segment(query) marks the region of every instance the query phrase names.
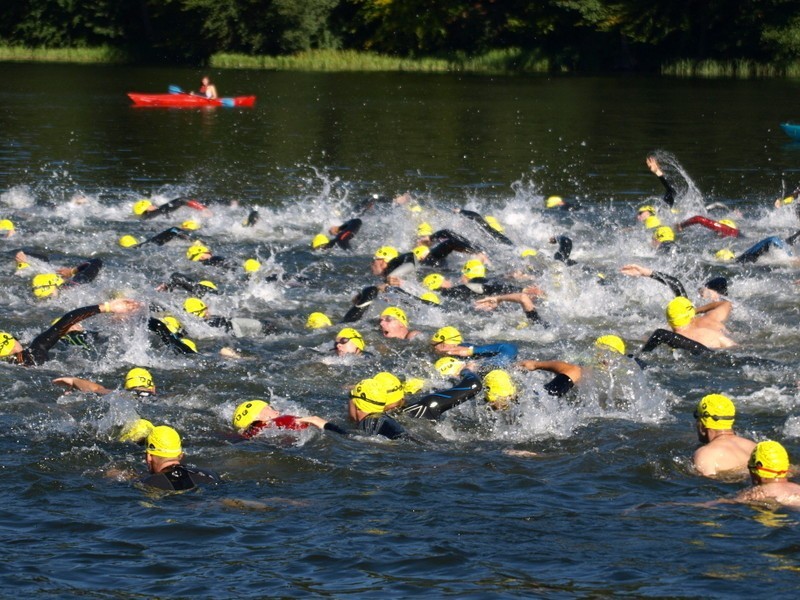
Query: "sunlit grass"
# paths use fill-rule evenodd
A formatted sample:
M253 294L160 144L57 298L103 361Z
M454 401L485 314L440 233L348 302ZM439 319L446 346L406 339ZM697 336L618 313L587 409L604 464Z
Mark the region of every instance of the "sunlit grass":
M800 77L800 63L795 62L788 65L768 64L747 60L725 61L705 60L701 61L681 60L662 66L661 73L665 75L681 77L722 78L750 79L757 78L781 78L785 77L794 78Z
M18 46L0 46L0 61L9 62L45 62L56 63L121 64L129 62L127 55L123 52L117 49L105 46L88 48L50 48L40 47L34 48Z

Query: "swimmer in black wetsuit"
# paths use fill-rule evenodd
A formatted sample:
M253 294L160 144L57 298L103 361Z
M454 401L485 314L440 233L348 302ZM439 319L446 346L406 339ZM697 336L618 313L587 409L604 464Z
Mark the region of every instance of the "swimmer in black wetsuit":
M421 398L407 402L399 409L399 413L415 418L421 418L433 420L437 419L446 411L456 407L477 395L483 387L480 380L474 372L464 368L461 372L461 380L450 388L435 391Z
M133 213L143 219L149 219L169 214L185 206L193 208L197 210L208 210L205 206L193 199L185 197L179 197L159 206L154 205L150 200L144 199L140 200L133 205Z
M655 156L648 156L646 159L646 163L648 167L658 178L664 187L665 189L665 193L662 199L671 209L674 206L676 193L674 188L665 177L661 169Z
M25 366L33 366L40 365L50 359L49 351L72 326L83 320L100 313L127 314L141 308L141 303L128 299L115 299L100 305L94 305L76 309L65 314L49 328L38 335L27 347L23 347L12 335L0 331L0 357L8 362Z
M358 218L353 218L338 226L331 227L329 231L335 237L324 243L318 243L316 237L312 247L316 250L330 249L336 246L344 250L350 250L350 242L360 229L362 225L362 220Z
M485 217L476 212L463 209L458 209L458 213L478 224L481 229L496 240L506 245L515 245L508 237L503 234L504 229L494 217L488 216Z
M216 284L209 280L195 280L184 274L175 272L170 275L169 279L166 283L159 285L156 289L159 291L173 291L178 288L188 292L194 296L201 297L208 293L217 293L218 291Z
M59 288L68 288L94 281L103 265L101 259L96 258L87 260L74 267L63 267L57 268L55 273L37 275L33 281L33 290L35 295L40 298L48 297L58 293ZM28 264L28 255L22 249L14 255L18 264ZM48 257L32 254L37 259L49 262Z
M141 485L167 491L184 491L192 489L202 484L216 484L221 482L219 476L211 472L183 465L182 461L184 457L179 434L173 428L162 425L154 428L147 438L145 447L146 451L146 461L151 475L141 480Z

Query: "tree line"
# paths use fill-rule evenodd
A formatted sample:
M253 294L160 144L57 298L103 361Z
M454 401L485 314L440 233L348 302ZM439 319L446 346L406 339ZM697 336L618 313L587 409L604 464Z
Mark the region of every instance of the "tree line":
M0 43L12 46L63 48L110 46L136 62L204 64L217 52L257 55L282 55L310 49L358 50L410 58L476 56L500 49L515 49L530 57L546 59L554 69L574 71L655 70L670 60L754 61L782 66L800 61L800 11L796 0L255 0L0 0L4 17L0 23Z

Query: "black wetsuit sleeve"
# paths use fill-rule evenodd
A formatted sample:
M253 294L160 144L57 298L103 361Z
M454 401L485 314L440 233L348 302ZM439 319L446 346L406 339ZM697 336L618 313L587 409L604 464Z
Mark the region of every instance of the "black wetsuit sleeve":
M485 232L498 241L507 245L513 245L513 242L503 234L493 228L489 224L479 213L472 211L462 209L458 212L463 216L472 220L478 224Z
M690 351L694 356L711 350L708 347L677 333L663 329L657 329L650 337L640 351L642 353L651 351L655 349L661 344L665 344L674 349L682 349Z
M350 250L350 241L359 231L362 225L362 220L358 218L354 218L349 220L341 225L338 232L333 240L328 245L330 248L334 244L345 250Z
M192 239L188 235L176 227L172 227L144 241L141 245L148 243L152 243L161 246L171 241L176 238L187 240Z
M140 217L145 220L169 214L186 205L191 199L184 197L179 197L159 206L154 210L144 212Z
M523 311L528 321L533 324L541 324L545 328L549 328L549 324L542 319L535 308L528 311Z
M69 286L83 284L92 282L97 276L103 264L101 259L95 258L81 263L76 269L76 274L65 284Z
M786 237L785 242L789 245L794 245L800 237L800 230L799 230L793 234L787 238Z
M330 431L342 435L349 436L350 434L348 431L335 424L327 421L323 428L326 431Z
M253 227L259 220L260 216L258 210L254 209L250 211L250 212L243 226L249 227Z
M670 208L674 206L675 198L676 194L675 190L666 178L667 177L663 176L657 177L662 184L665 189L665 193L662 198L663 200Z
M400 412L414 418L437 419L441 414L463 403L476 395L482 388L482 384L476 374L468 370L464 370L462 379L453 387L431 393L422 398L403 407Z
M206 260L201 263L210 266L221 266L228 267L225 257L217 255L213 255L213 256Z
M154 332L158 335L162 342L175 352L179 354L195 354L196 352L179 338L176 334L172 333L164 322L151 316L148 320L148 329Z
M451 288L441 288L437 291L442 297L459 300L469 300L477 298L480 295L475 293L472 289L464 285L459 285Z
M167 290L172 291L176 288L179 288L200 297L213 290L212 289L193 280L186 275L178 272L171 273L170 280L166 283Z
M205 321L209 326L217 328L224 328L226 332L230 332L233 328L232 320L222 316L212 316Z
M379 291L376 286L369 286L362 289L357 295L353 303L355 305L349 309L342 319L340 323L352 323L360 320L366 312L374 300L378 295Z
M151 475L141 481L146 486L168 491L184 491L192 489L201 484L215 484L220 482L219 478L216 474L206 471L181 465L176 465L162 473Z
M684 287L678 279L670 275L661 272L653 271L650 277L658 282L668 286L676 297L688 297Z
M101 312L99 304L76 309L67 313L60 318L49 328L37 336L23 351L23 358L22 363L29 366L39 365L45 362L49 359L49 351L68 330L73 325Z
M559 245L559 250L554 255L554 259L563 262L569 266L576 264L575 262L570 259L571 252L573 247L573 242L568 236L560 235L555 238L555 242Z
M565 395L574 388L574 382L565 374L561 373L556 375L552 380L543 386L549 395L560 397Z

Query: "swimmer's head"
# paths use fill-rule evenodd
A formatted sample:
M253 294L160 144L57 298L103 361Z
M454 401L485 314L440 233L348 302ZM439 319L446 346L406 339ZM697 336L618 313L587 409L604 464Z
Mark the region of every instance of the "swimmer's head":
M219 290L215 283L211 281L207 280L202 280L198 282L198 285L205 287L203 288L208 288L208 290L215 291Z
M559 196L554 195L545 199L544 203L546 208L550 209L565 205L564 200Z
M420 378L415 378L407 378L403 383L403 389L404 393L408 395L417 393L419 391L423 388L425 384L425 380Z
M653 234L653 240L659 243L670 242L675 241L675 236L674 232L671 227L665 226L661 226L656 228Z
M61 276L55 273L49 273L45 274L39 274L34 277L32 281L33 294L38 298L46 298L55 294L60 286L64 284L64 280Z
M696 313L694 305L687 297L677 297L670 301L666 308L666 317L671 327L675 328L679 327L683 327L689 324L694 318Z
M456 328L451 326L445 326L436 331L431 340L432 344L437 345L442 343L456 345L460 344L463 340L462 336Z
M466 363L454 357L449 356L445 356L440 358L434 363L434 367L442 376L449 377L458 376Z
M205 318L208 313L208 307L200 298L191 297L184 300L183 307L186 312L194 315L200 318Z
M149 434L146 441L146 452L151 455L166 458L178 458L183 454L180 435L171 427L162 425L153 428Z
M15 227L13 222L7 219L2 219L0 222L0 237L11 237L15 232Z
M129 423L123 428L118 438L118 441L123 442L132 442L143 445L154 428L154 425L149 421L145 419L137 419Z
M347 327L341 330L336 335L334 348L337 355L354 354L362 352L365 348L365 342L363 337L356 329Z
M392 319L398 321L407 327L408 325L408 319L406 314L403 310L398 307L390 306L383 310L380 316L381 320L384 320L385 318Z
M641 205L637 210L637 219L644 220L650 216L655 216L658 210L652 205Z
M141 199L134 204L132 210L135 215L140 216L146 212L147 212L149 208L153 206L152 202L146 199Z
M326 235L320 233L315 236L312 240L311 245L312 249L317 249L325 247L329 244L330 241Z
M332 326L332 323L329 317L325 314L321 312L312 312L308 317L306 323L306 327L310 329L319 329L327 327Z
M728 227L738 230L738 226L737 225L733 220L727 219L723 219L719 221L719 223Z
M373 258L375 260L383 260L388 263L399 255L399 253L397 249L391 246L382 246L374 253Z
M420 245L415 247L412 251L417 261L420 261L427 257L431 250L425 245Z
M704 287L717 293L724 296L728 296L728 280L724 277L720 276L711 279L704 284Z
M477 259L472 259L465 263L462 268L462 275L470 280L476 278L482 278L486 276L486 268L483 262Z
M491 216L484 216L484 221L494 230L502 234L505 230L504 228L495 217Z
M124 386L126 390L146 391L149 392L154 393L156 388L151 373L146 369L138 367L129 370L125 378Z
M431 225L426 222L422 222L417 228L417 237L427 237L433 235L433 230Z
M780 443L769 440L759 442L754 449L748 462L748 468L751 474L759 477L762 479L778 479L787 477L790 464L788 454L784 447Z
M194 353L198 353L198 351L196 343L192 340L184 337L185 338L180 338L180 341Z
M595 346L607 350L623 355L625 355L626 348L623 340L619 337L615 335L605 335L597 338L595 341Z
M262 420L260 417L263 410L269 407L269 403L263 400L254 399L239 404L235 410L232 419L232 423L234 427L240 430L245 429L251 425L255 421Z
M534 257L538 255L538 251L534 249L526 248L527 249L523 249L520 253L520 257L524 258L533 257Z
M186 252L186 257L193 261L198 261L209 258L211 255L210 249L205 246L201 244L197 243L189 247Z
M729 249L719 249L715 254L715 259L725 262L735 260L735 254Z
M435 292L429 291L421 294L420 299L430 304L441 305L441 300Z
M139 244L138 240L132 235L124 235L119 238L118 243L120 247L127 248L134 247Z
M248 258L243 264L244 271L249 274L258 272L261 268L261 264L258 260L253 258Z
M18 341L11 335L5 332L0 331L0 358L8 356L13 352L16 345L18 345Z
M382 385L371 378L362 380L353 387L350 391L350 399L361 412L370 413L383 412L385 406L388 402Z
M437 273L431 273L424 277L423 281L423 285L432 291L438 290L442 285L444 278L441 274Z
M166 326L170 333L177 334L182 330L182 325L178 319L171 315L167 315L160 319Z
M381 314L379 320L379 327L384 337L391 338L405 338L408 333L408 319L406 313L398 307L390 306L385 309Z
M393 374L384 371L377 374L372 379L383 388L387 404L392 404L401 401L404 397L405 394L402 382Z
M660 220L657 216L651 215L644 220L644 225L646 229L654 229L659 227L662 225Z
M187 231L194 231L200 229L200 224L193 220L187 220L181 223L180 228Z
M733 428L736 412L734 404L728 397L721 394L710 394L703 397L699 402L695 410L694 415L695 419L706 429L719 430L728 430Z
M491 403L493 408L500 409L504 409L517 397L517 389L509 374L505 371L500 369L496 369L491 371L484 376L483 382L486 400Z

